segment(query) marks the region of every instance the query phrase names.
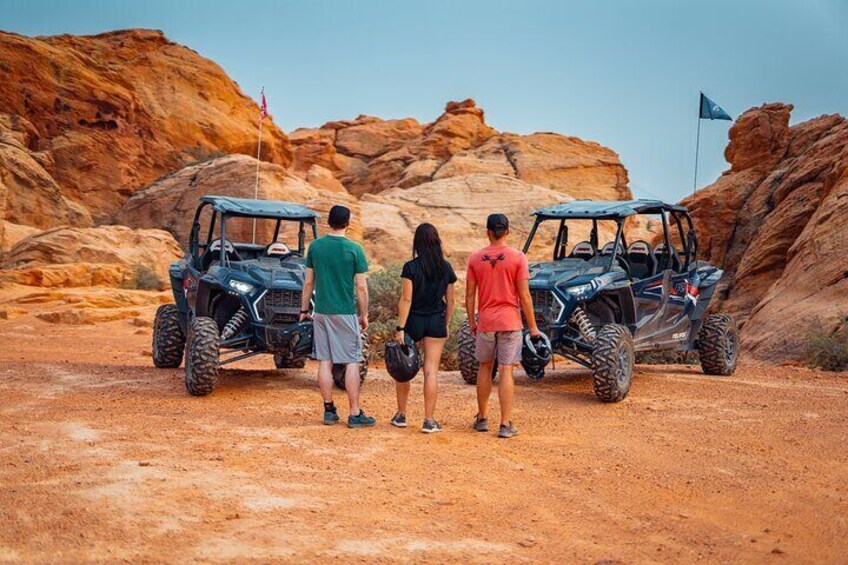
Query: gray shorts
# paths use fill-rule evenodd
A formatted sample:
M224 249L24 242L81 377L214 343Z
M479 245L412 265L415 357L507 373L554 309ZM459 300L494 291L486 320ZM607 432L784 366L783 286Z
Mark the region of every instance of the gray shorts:
M475 347L475 357L479 363L488 363L493 361L497 357L498 364L505 366L518 364L521 360L523 341L523 332L519 330L517 331L493 332L478 332Z
M344 364L359 363L363 361L363 354L360 328L357 315L332 315L315 313L313 317L314 332L313 337L313 358L320 361L332 361L333 363Z

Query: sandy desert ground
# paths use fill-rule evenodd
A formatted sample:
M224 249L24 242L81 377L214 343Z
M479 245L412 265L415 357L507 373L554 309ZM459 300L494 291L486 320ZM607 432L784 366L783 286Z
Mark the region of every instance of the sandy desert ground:
M562 367L538 385L518 378L515 420L522 434L510 442L469 430L475 392L455 372L442 375L438 414L447 432L432 436L387 425L394 408L393 382L381 371L373 371L364 391L364 406L380 418L375 430L322 427L312 371L276 372L267 357L224 371L218 391L206 398L191 398L184 392L181 370L154 370L149 353L150 329L125 320L86 326L54 325L26 315L0 325L0 561L65 562L95 561L118 562L210 561L311 562L328 559L361 562L711 562L838 563L848 556L848 375L820 373L800 368L747 365L730 378L710 378L689 366L641 366L629 399L614 406L595 402L586 371ZM420 380L413 389L412 422L421 420Z

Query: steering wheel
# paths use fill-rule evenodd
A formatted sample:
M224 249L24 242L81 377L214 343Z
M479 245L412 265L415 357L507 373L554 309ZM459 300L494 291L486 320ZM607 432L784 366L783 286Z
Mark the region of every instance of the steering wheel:
M626 260L621 255L617 255L616 259L618 264L624 271L628 277L629 278L631 277L631 273L630 270L629 265Z

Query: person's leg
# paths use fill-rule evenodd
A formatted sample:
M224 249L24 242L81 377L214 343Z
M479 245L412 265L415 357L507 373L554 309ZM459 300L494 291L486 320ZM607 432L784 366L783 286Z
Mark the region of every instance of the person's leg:
M513 375L514 365L508 365L504 366L499 364L499 376L498 395L500 406L501 416L500 425L509 425L514 393L514 384Z
M345 366L345 387L349 401L351 415L358 415L360 412L359 398L360 386L359 363L350 363Z
M329 336L329 330L325 316L316 313L313 320L313 358L319 361L317 379L321 396L324 403L324 424L334 424L339 419L333 402L332 359Z
M504 332L498 335L498 352L497 356L499 364L500 379L498 393L501 412L501 417L498 436L502 438L511 438L518 434L518 430L513 426L510 418L514 395L514 381L513 374L515 365L520 362L522 345L522 331Z
M425 420L433 420L437 398L438 386L438 371L442 353L446 342L446 338L442 338L424 337L424 362L423 366L424 374L424 390Z
M478 416L481 420L487 418L488 402L492 387L492 376L493 362L479 364L476 388L478 407Z
M328 360L319 360L318 377L319 388L324 402L327 403L332 403L333 386L332 369L332 361Z
M478 407L477 421L487 419L488 402L492 387L492 371L494 362L496 333L491 332L478 332L475 344L475 356L479 364L476 387Z
M396 382L397 412L399 414L405 415L407 408L409 394L411 386L411 382Z

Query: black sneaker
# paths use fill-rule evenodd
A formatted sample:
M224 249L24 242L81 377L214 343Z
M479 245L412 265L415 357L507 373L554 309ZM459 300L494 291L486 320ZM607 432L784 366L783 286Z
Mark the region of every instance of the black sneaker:
M394 415L390 421L390 424L396 427L401 428L407 428L407 422L405 414L399 412Z
M437 421L433 420L425 420L422 426L421 431L423 433L437 433L443 431L442 427Z
M515 436L519 433L518 429L510 422L506 425L500 425L498 436L500 438L511 438Z
M473 425L473 429L479 432L489 432L488 422L488 418L480 418L478 413L475 417Z
M369 417L365 415L364 411L360 410L359 414L355 416L353 415L349 415L347 424L348 428L355 428L372 427L375 425L376 419L373 417Z

